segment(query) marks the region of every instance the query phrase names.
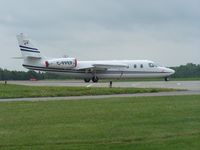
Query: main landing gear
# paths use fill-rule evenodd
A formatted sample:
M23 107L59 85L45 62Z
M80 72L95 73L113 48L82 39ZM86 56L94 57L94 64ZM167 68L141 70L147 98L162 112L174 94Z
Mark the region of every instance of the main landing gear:
M88 78L86 78L83 80L87 83L88 83L92 80L95 84L96 83L100 80L99 79L97 76L93 76L95 77L92 77L92 79Z
M87 83L91 81L91 80L95 83L96 83L100 80L99 79L96 75L96 69L92 70L86 70L86 75L88 72L92 74L93 77L91 78L86 78L83 80Z

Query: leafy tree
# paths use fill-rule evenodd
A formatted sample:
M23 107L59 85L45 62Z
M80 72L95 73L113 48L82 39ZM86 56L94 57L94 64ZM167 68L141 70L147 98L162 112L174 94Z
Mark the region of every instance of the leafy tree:
M191 63L187 63L189 64L178 66L180 67L172 67L172 70L173 68L176 72L173 76L173 77L178 78L191 78L200 77L200 65L198 65Z

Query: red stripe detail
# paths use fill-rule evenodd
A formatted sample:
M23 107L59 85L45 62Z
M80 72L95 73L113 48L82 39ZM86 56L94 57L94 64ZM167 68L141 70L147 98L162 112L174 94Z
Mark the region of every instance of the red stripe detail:
M77 67L77 59L75 59L75 67Z
M47 69L49 66L49 65L48 61L45 61L45 65Z

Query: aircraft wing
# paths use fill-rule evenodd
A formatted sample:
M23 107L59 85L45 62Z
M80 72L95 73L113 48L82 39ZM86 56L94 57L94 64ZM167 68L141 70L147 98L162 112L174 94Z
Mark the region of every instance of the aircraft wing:
M101 69L111 69L114 68L112 69L121 68L128 68L128 65L119 63L111 63L109 64L93 64L94 67L98 69L98 68Z
M89 69L100 70L115 69L126 68L130 67L126 64L120 63L99 63L95 64L95 63L90 65L84 66L77 68L79 70L86 70Z

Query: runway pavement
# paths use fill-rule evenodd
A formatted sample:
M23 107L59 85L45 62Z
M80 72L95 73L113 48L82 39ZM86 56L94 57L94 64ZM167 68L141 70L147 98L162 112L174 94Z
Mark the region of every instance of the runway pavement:
M122 97L120 98L127 97L138 97L159 96L166 96L187 95L200 95L200 81L171 81L167 82L163 81L157 81L151 82L147 81L149 82L115 82L113 83L113 87L129 87L150 88L170 88L186 90L188 91L167 92L155 93L134 94L130 94L110 95L90 96L83 96L63 97L48 97L44 98L40 97L36 98L27 98L7 99L0 99L0 102L5 102L26 101L35 101L64 100L78 100L95 99L99 99L115 97ZM65 81L61 80L63 81L8 81L9 84L25 85L32 86L72 86L91 87L108 87L110 83L85 83L82 81L77 80L69 81Z
M182 89L186 89L192 91L200 91L200 81L171 81L167 82L163 81L149 81L145 82L113 82L113 87L129 87L148 88L167 88ZM8 81L9 84L25 85L32 86L72 86L89 87L108 87L109 85L109 83L84 83L83 81L79 80L56 80L54 81Z

